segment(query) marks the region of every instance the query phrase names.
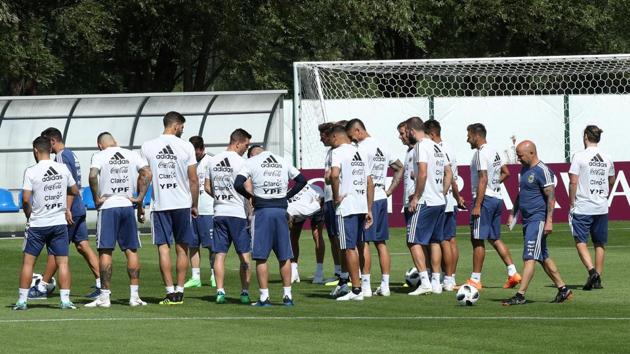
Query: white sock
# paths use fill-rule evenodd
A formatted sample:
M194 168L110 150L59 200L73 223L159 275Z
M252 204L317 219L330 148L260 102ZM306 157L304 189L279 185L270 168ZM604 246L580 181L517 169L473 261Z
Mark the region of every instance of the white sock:
M316 266L316 270L315 274L318 275L323 275L323 263L317 263Z
M130 285L130 298L139 298L139 285Z
M101 288L101 282L100 278L96 278L95 283L95 284L97 288Z
M363 274L362 276L361 274L361 279L362 287L363 287L369 288L371 283L370 274Z
M109 300L111 294L111 290L107 289L101 289L101 295L103 299L105 299Z
M70 302L70 297L69 299L70 294L70 290L68 289L61 289L60 292L60 296L61 302L68 303L66 302Z
M421 280L421 284L428 284L429 282L429 278L428 273L427 271L423 271L419 273L420 275Z
M47 291L46 286L49 284L43 281L40 281L37 286L37 290L45 293Z
M166 286L166 291L169 295L170 294L175 292L174 286Z
M184 287L182 286L176 286L176 288L175 292L180 293L184 293Z
M517 273L517 270L514 264L510 264L512 265L508 265L507 268L508 276L512 276Z
M441 273L432 273L432 280L439 283L440 281Z
M200 268L192 268L192 279L199 280L200 280Z
M263 302L269 299L269 290L267 289L259 289L260 291L260 301Z
M382 274L381 287L381 289L389 289L389 274Z
M28 293L29 289L25 289L19 288L19 293L18 302L22 303L23 302L27 302L28 298Z
M455 286L456 282L455 274L454 272L451 276L452 282Z
M298 263L294 262L291 262L291 269L293 274L297 273L298 267Z
M452 282L451 278L452 279L450 276L446 276L445 274L444 279L443 283L446 284L444 285L451 284Z
M283 297L288 296L290 300L291 298L292 300L292 295L291 288L292 290L291 286L287 287L283 287Z
M211 277L214 277L215 276L214 269L211 268Z
M334 273L336 274L340 274L341 272L341 266L339 265L334 265Z
M481 273L477 273L473 272L471 275L471 279L476 280L474 281L480 282L481 278Z

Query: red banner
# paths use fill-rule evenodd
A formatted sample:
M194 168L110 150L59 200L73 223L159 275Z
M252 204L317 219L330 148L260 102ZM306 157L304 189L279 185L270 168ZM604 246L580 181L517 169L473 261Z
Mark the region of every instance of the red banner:
M611 188L609 199L609 220L630 220L630 189L626 175L630 175L630 162L615 162L616 182ZM547 164L555 175L556 187L556 207L554 215L554 221L561 222L567 222L568 216L568 186L569 182L568 171L570 165L566 163ZM403 189L401 184L389 199L389 222L391 227L405 227L403 212ZM509 165L511 175L502 186L502 191L505 210L511 209L518 192L518 181L521 165ZM467 206L471 206L470 170L468 166L460 166L458 170L460 178L461 195L465 198ZM323 170L315 169L301 170L309 182L318 184L323 188ZM458 225L466 225L470 222L468 209L458 212ZM503 224L507 218L507 211L503 212Z

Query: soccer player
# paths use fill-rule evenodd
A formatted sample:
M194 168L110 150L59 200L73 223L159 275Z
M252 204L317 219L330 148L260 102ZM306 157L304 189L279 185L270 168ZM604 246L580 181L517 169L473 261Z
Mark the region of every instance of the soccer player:
M306 180L300 172L279 156L257 147L257 151L250 151L250 157L242 168L235 180L234 186L237 191L252 202L254 213L251 226L252 240L252 257L256 262L256 270L260 293L260 298L253 306L264 307L271 306L268 285L268 267L267 260L272 249L278 259L283 285L283 305L288 306L293 306L291 287L291 269L290 260L293 256L286 215L288 206L287 199L293 198L306 184ZM249 179L253 184L253 194L246 190L245 183ZM288 190L289 178L296 182L292 189Z
M152 173L152 182L153 194L151 219L153 243L158 247L159 263L162 277L166 290L166 297L159 303L163 305L178 305L183 304L185 279L188 266L188 246L193 243L193 234L191 222L191 218L197 218L198 212L199 183L197 174L195 153L192 144L181 139L184 128L185 118L180 113L172 111L165 114L163 121L164 130L162 135L143 144L141 149L142 155L148 162ZM176 288L174 284L171 269L170 247L175 243L176 257Z
M205 145L202 137L198 136L194 136L189 139L195 150L196 167L199 183L199 201L198 210L199 216L192 220L193 238L193 244L189 246L189 255L190 259L192 276L185 284L185 288L201 287L200 256L200 248L202 247L207 249L209 253L210 269L211 275L210 282L212 286L216 286L213 267L214 259L214 254L211 249L212 244L213 222L213 216L214 212L213 203L213 199L204 189L204 184L209 163L211 157L205 153Z
M610 187L614 185L615 179L615 171L612 159L600 150L598 146L603 131L595 125L589 125L584 129L583 141L585 150L574 155L569 172L570 223L578 254L589 274L583 290L601 289L601 275L603 271L605 251L605 246L608 240L608 198ZM595 248L595 262L594 266L587 246L589 233Z
M67 224L68 230L69 242L73 242L77 250L84 258L95 278L95 290L87 297L96 298L100 293L101 283L99 278L100 274L98 266L98 258L90 246L88 240L88 231L86 221L86 209L81 196L81 192L73 199L70 210L72 217L72 221ZM57 128L49 127L40 134L51 141L52 151L56 154L55 161L64 164L72 174L73 178L77 184L77 188L81 191L81 172L80 165L77 157L70 149L66 148L62 134ZM49 255L43 278L38 285L31 288L29 294L29 299L43 299L47 298L47 289L52 278L57 270L57 266L55 262L55 257Z
M382 277L380 285L373 294L379 296L390 296L389 279L391 264L390 256L386 242L389 240L387 198L400 182L404 171L402 163L391 156L386 146L369 135L363 122L359 119L351 119L346 126L346 131L351 139L357 142L360 149L364 150L368 159L368 165L373 167L370 172L374 185L374 201L372 207L373 225L364 231L363 246L358 252L362 252L364 262L361 275L363 296L368 297L372 296L370 273L371 269L371 259L369 243L373 241L378 253ZM386 190L387 171L390 166L394 171L394 176L390 187Z
M323 229L323 219L322 210L324 194L319 186L312 184L307 184L301 191L292 198L288 200L287 214L289 218L288 222L290 231L291 241L293 256L291 260L291 268L292 272L291 277L292 282L299 282L298 264L300 251L299 246L299 239L304 224L307 219L310 219L313 239L315 243L316 268L312 283L317 284L323 284L324 280L323 269L323 263L325 251L325 246L322 233Z
M444 222L443 237L441 244L442 257L445 276L443 282L443 288L447 291L453 291L456 285L455 276L459 253L456 241L457 214L458 208L465 209L465 201L459 192L459 188L457 182L458 178L457 163L456 155L451 145L444 142L441 137L441 124L436 120L432 119L424 123L424 130L426 135L437 144L444 153L447 160L450 165L452 173L451 187L448 191Z
M205 180L205 191L214 198L214 230L212 242L212 249L215 254L214 270L217 289L216 303L221 304L226 303L226 292L224 287L225 265L225 258L231 244L233 244L240 261L240 277L242 289L240 296L240 302L250 304L249 287L251 273L250 268L251 239L248 230L248 221L245 200L234 188L234 184L236 177L246 161L243 157L248 148L251 136L248 132L242 129L237 129L231 133L229 144L226 151L220 153L210 158L207 169Z
M414 191L409 198L409 206L405 211L407 215L407 244L416 267L420 273L421 285L408 295L420 295L434 293L438 294L442 292L442 288L440 280L441 272L441 249L440 245L443 239L443 232L445 212L446 198L452 179L452 172L444 153L437 144L427 137L424 132L424 122L418 117L412 117L407 120L407 130L409 142L415 143L413 161L415 181ZM432 274L431 281L429 278L426 263L429 246Z
M521 276L517 271L507 247L500 238L500 220L502 209L501 185L510 175L509 171L497 151L486 142L486 128L481 122L467 126L467 141L475 151L470 165L471 173L471 184L473 203L473 208L471 212L471 240L473 248L473 268L471 276L466 283L478 289L482 289L481 275L485 254L485 247L484 240L488 240L498 253L507 268L508 278L502 287L507 288L514 288L521 280Z
M567 288L561 277L555 264L548 254L546 239L553 231L553 214L555 203L554 175L544 163L539 160L535 144L527 140L518 144L516 149L517 157L523 166L521 171L519 184L520 190L507 224L511 224L519 211L522 216L524 243L523 257L524 263L523 274L518 291L513 297L502 302L504 306L526 304L525 293L534 274L536 261L541 263L545 271L559 290L553 302L558 303L571 299L573 295L571 290Z
M130 292L129 305L133 307L147 305L139 296L139 284L140 264L137 250L142 246L139 239L135 213L132 202L138 204L142 204L151 179L151 173L147 161L143 159L135 152L119 147L113 136L108 132L102 132L97 138L97 145L100 151L93 155L90 168L89 179L90 188L98 211L96 243L99 256L99 265L101 284L101 294L92 302L84 306L89 308L98 307L110 307L112 264L112 254L117 242L127 259L127 272L130 279ZM139 220L143 222L142 211L138 214ZM137 191L138 195L134 199L133 194Z
M363 230L369 228L373 223L371 211L374 187L372 178L369 172L371 168L368 164L368 157L353 144L347 134L344 126L336 125L332 131L331 146L335 148L332 153L331 166L331 185L333 193L333 200L336 211L340 246L351 279L352 287L351 291L344 295L336 297L338 301L344 301L353 300L360 301L364 299L359 273L360 269L358 248L362 242L361 237ZM338 287L346 285L347 279L341 278Z
M67 224L72 222L72 214L67 206L72 205L73 197L78 195L79 191L73 176L64 164L58 163L50 159L51 144L50 139L40 136L33 141L33 153L37 164L26 169L23 184L23 210L27 220L27 231L24 243L22 267L20 277L19 297L13 309L18 310L26 310L30 284L32 279L34 265L42 249L46 246L49 257L54 257L54 264L59 270L59 277L61 304L61 309L77 309L69 298L71 282L71 276L68 261L68 254L69 248Z

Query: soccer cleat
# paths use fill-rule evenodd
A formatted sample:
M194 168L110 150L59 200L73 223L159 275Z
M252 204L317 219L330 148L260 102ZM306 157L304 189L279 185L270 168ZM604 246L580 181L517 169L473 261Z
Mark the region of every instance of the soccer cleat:
M324 284L324 280L323 275L318 275L316 274L313 278L312 283L315 284Z
M30 288L28 292L28 299L36 300L40 300L47 299L47 294L46 292L42 292L38 290L37 286L34 286Z
M64 302L63 302L63 300L60 304L60 309L69 309L74 310L78 308L70 301Z
M184 285L184 288L200 288L202 285L201 280L199 279L190 278Z
M505 306L520 305L528 303L524 296L517 293L517 294L510 298L506 300L502 301L502 305Z
M593 289L603 289L603 287L601 283L601 276L598 274L597 278L593 284Z
M131 307L146 306L147 306L147 303L142 300L138 297L134 297L129 300L129 304Z
M111 303L109 298L106 298L102 296L100 296L93 301L84 305L84 307L89 308L93 308L100 307L107 308L111 307Z
M391 295L389 288L385 288L379 287L374 291L373 295L376 296L382 296L387 297Z
M407 294L413 296L431 294L432 292L432 286L428 284L424 285L425 284L421 284L417 289Z
M217 292L216 298L215 301L218 304L225 304L227 302L225 297L225 293L221 292Z
M558 292L555 298L550 302L555 303L562 303L569 300L573 298L573 292L569 289L565 290L567 291L558 290Z
M329 281L324 284L326 286L338 286L339 282L339 280L337 277L336 279Z
M27 304L27 302L16 302L16 303L13 308L13 310L19 311L22 310L26 310L28 309Z
M299 273L295 272L293 273L292 271L291 279L291 283L300 283L300 280Z
M49 283L47 283L46 288L46 292L47 296L51 296L54 291L56 288L55 284Z
M446 291L451 292L455 290L455 286L454 282L450 281L444 281L444 282L442 285L444 291Z
M520 283L522 278L520 274L519 273L515 273L514 275L508 277L508 278L504 284L503 287L505 289L513 288Z
M293 300L286 295L283 298L283 305L289 307L295 306Z
M251 300L248 293L244 292L243 291L240 295L240 299L241 303L246 304L250 304L251 302Z
M158 303L161 305L176 305L176 300L175 293L168 293L165 297L165 298Z
M594 288L594 286L597 280L598 277L599 279L599 274L595 271L593 271L593 273L589 275L586 282L583 287L583 290L588 291ZM600 287L601 285L601 279L600 281Z
M211 287L216 287L216 282L214 274L212 274L210 279Z
M259 300L257 302L253 303L252 302L252 306L257 307L271 307L272 305L269 299L267 299L263 301Z
M473 286L478 290L480 290L482 289L482 285L481 281L477 281L471 278L466 281L466 284Z
M346 294L350 292L350 289L347 284L342 284L344 285L337 285L334 290L330 293L331 297L335 298L346 295Z
M364 294L362 291L357 294L355 294L351 291L346 294L342 296L336 298L336 301L360 301L364 300Z
M361 290L363 294L363 297L372 297L372 291L370 287L363 287L362 285Z
M93 285L94 290L93 292L86 296L87 297L92 299L96 299L97 297L101 295L101 288L94 286Z
M441 294L443 290L442 287L441 282L440 284L439 279L432 279L431 282L432 293L437 294Z

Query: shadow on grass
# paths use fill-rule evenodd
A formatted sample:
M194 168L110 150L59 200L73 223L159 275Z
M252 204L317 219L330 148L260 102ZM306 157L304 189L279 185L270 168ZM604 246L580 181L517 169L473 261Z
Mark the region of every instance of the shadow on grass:
M28 309L43 308L55 309L59 309L59 304L49 304L33 302L28 302L28 306L27 304ZM11 304L6 306L4 307L12 310L15 304Z

